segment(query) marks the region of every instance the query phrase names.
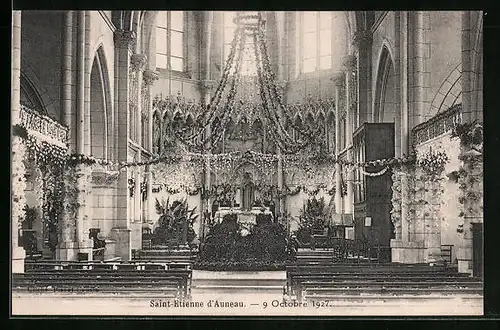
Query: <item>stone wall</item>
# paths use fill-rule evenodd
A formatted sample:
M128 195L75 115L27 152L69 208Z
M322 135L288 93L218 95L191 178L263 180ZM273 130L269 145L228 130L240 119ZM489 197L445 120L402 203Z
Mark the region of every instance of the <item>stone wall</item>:
M441 245L453 245L453 251L452 260L455 260L457 251L461 241L461 235L457 233L457 229L462 220L459 216L460 209L459 198L459 190L458 183L448 179L447 175L454 171L458 171L460 164L459 155L460 147L458 138L451 138L451 131L418 145L416 148L417 153L425 153L430 150L444 152L448 156L449 161L445 166L444 177L439 186L443 189L439 203L441 222L440 229L441 241ZM427 193L427 198L428 202L432 203L432 195Z

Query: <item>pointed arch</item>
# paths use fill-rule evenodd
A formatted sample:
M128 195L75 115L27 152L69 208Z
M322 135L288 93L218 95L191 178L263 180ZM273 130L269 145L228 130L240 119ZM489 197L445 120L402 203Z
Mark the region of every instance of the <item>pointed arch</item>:
M398 105L397 95L396 92L398 88L394 63L390 52L388 46L384 44L380 53L375 82L375 92L372 121L375 122L390 122L394 123L395 133L395 153L398 158L401 154L401 141L400 137L401 127L401 111Z
M34 85L24 73L25 72L21 71L20 78L20 98L21 104L31 109L31 110L35 110L41 113L41 114L48 115L48 113L43 101L39 93Z
M20 78L21 88L21 101L26 101L26 98L31 98L34 103L34 106L39 106L42 113L49 115L53 119L60 122L60 114L48 92L44 87L44 83L40 80L35 71L29 64L29 58L27 58L21 54L22 58L22 65Z
M107 69L106 57L102 45L100 45L94 55L90 76L90 111L89 115L90 119L90 151L93 156L100 158L107 159L111 157L113 152L113 115L112 100L109 76Z

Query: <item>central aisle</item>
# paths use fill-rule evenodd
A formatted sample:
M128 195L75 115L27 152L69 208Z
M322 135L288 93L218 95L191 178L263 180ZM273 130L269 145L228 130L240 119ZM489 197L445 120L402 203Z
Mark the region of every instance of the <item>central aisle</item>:
M261 304L265 301L277 300L281 301L283 297L283 290L286 284L286 271L206 271L194 270L192 280L192 290L191 292L193 301L203 301L210 299L221 301L234 301L243 302L248 305L253 304Z

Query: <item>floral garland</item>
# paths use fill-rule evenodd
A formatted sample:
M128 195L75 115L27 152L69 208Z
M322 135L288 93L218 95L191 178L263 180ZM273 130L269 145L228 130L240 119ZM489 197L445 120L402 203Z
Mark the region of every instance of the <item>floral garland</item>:
M360 173L366 176L372 177L376 177L381 176L385 174L389 168L388 166L377 172L371 173L364 171L364 170L361 166L360 169Z
M20 125L13 125L12 130L12 135L18 137L22 139L25 146L29 152L34 153L36 160L42 164L47 164L49 163L61 166L65 165L67 154L67 148L63 148L59 146L54 145L44 141L40 141L35 135L29 134L26 128Z
M12 167L13 165L12 174L12 217L13 221L17 221L18 229L20 229L25 215L24 209L25 201L25 191L26 187L25 168L24 161L26 149L22 139L15 135L12 141Z
M400 232L401 222L401 204L402 200L401 185L401 175L398 171L394 170L391 175L392 183L392 196L391 198L392 208L390 212L391 214L391 220L394 226L397 238L399 238L398 232Z

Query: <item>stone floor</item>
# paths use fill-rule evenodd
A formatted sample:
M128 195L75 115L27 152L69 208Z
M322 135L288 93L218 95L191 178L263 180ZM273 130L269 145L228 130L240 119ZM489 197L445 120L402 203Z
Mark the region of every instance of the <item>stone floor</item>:
M12 293L12 315L139 315L143 316L158 315L264 315L272 316L283 315L351 316L384 316L431 315L483 315L483 300L481 296L464 296L400 297L382 300L375 297L356 299L341 297L320 306L292 304L288 305L283 302L283 286L285 282L285 272L221 272L193 271L192 298L190 305L175 305L162 297L146 293L130 295L105 295L97 293Z

